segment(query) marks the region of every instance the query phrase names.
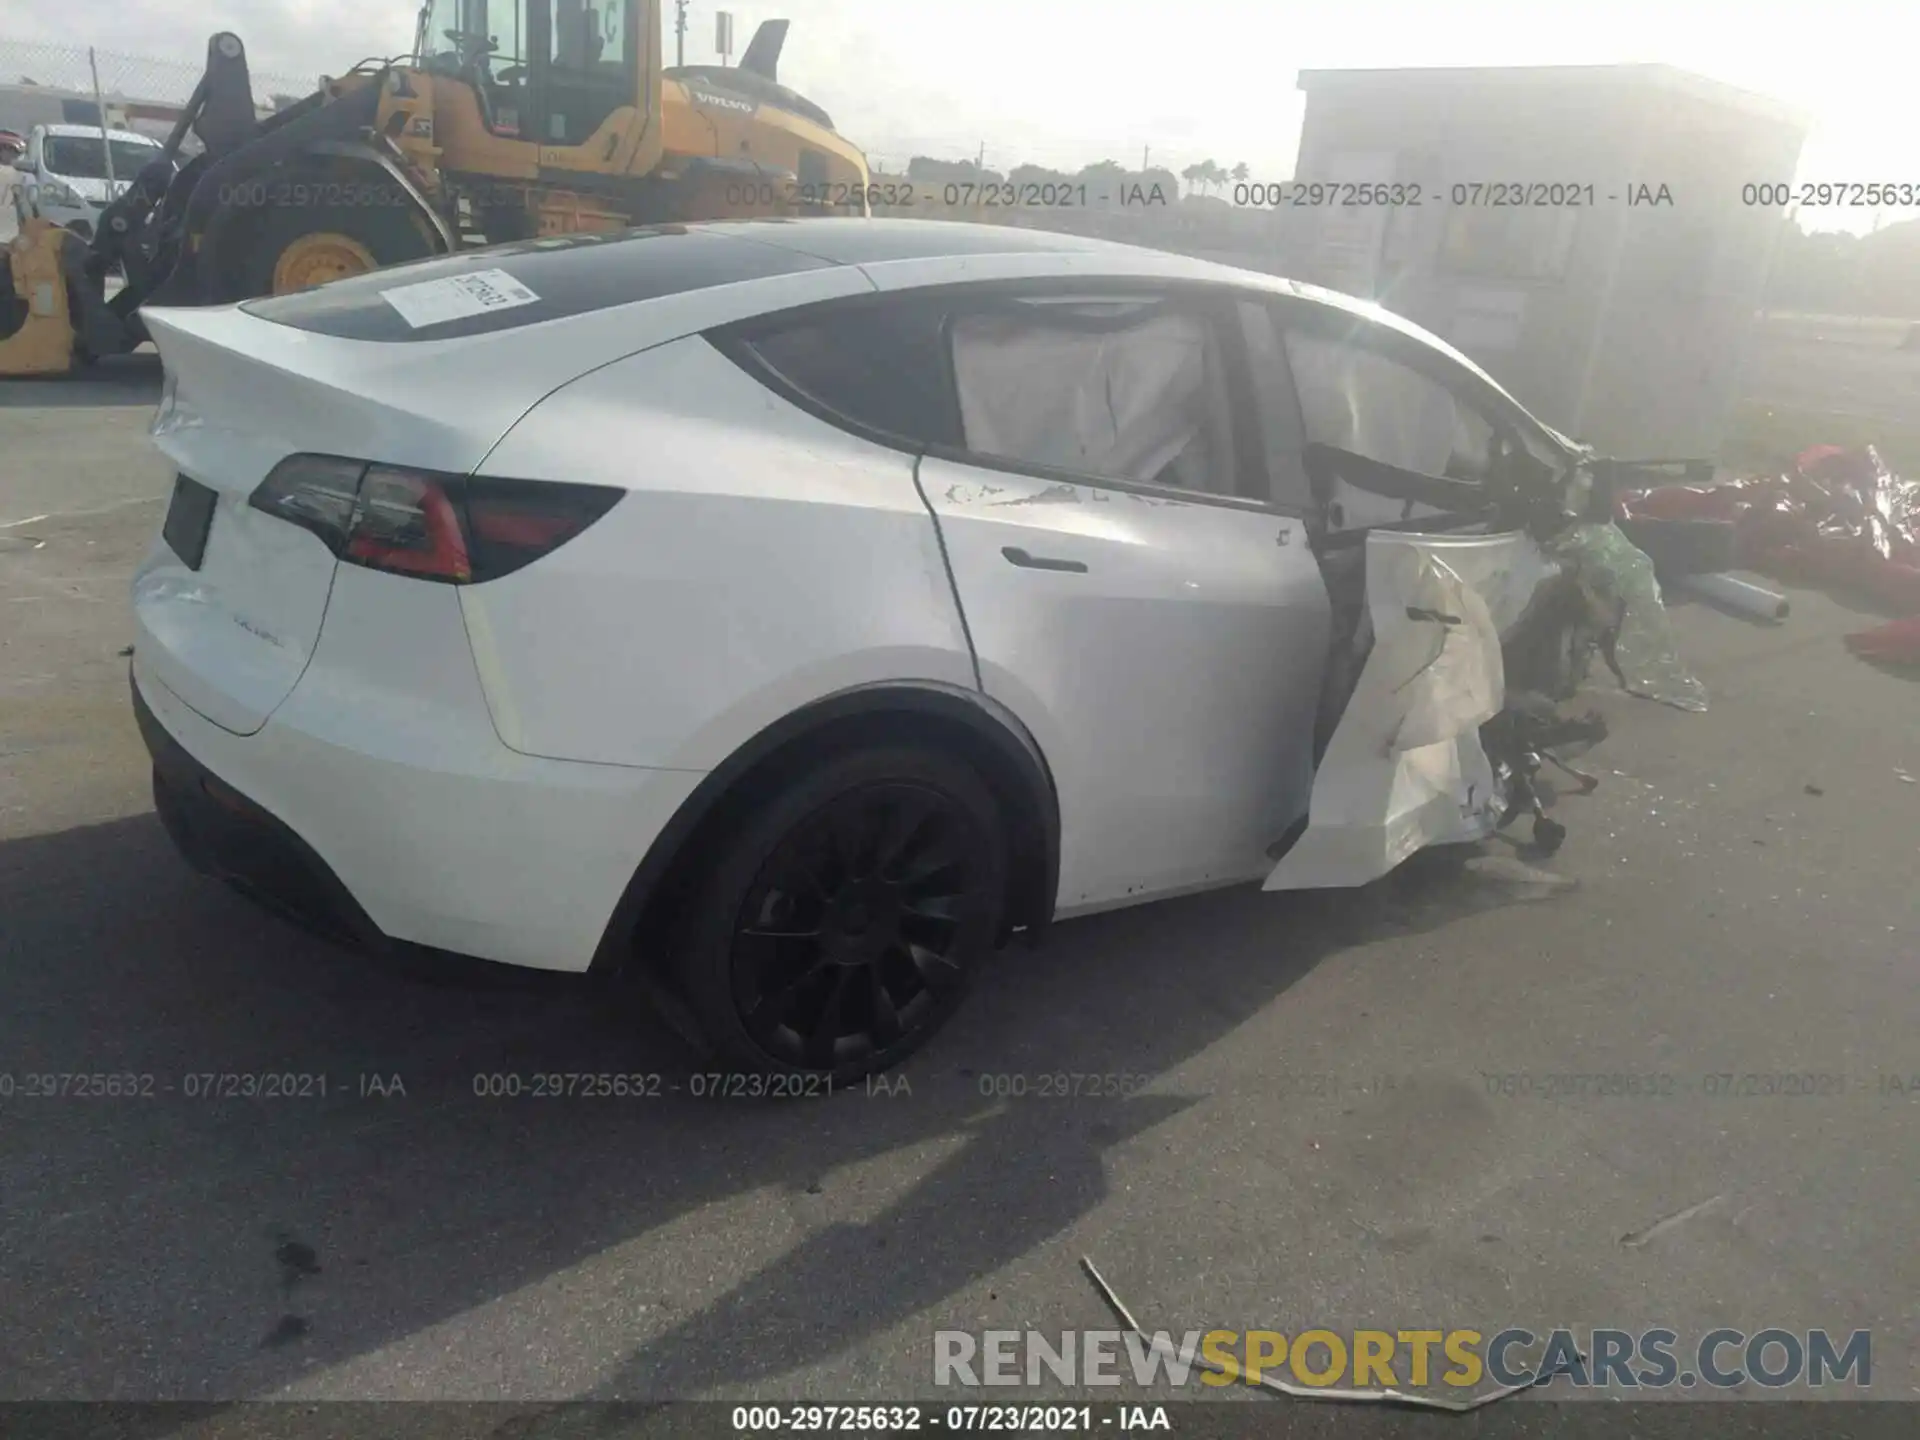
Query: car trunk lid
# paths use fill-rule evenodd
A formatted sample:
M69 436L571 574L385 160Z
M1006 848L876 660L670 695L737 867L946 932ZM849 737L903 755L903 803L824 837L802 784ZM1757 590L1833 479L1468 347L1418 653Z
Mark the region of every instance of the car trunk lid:
M163 395L151 427L154 440L179 473L165 528L135 577L133 596L144 661L156 677L203 717L238 735L257 732L303 674L320 632L335 573L336 557L314 533L251 506L250 496L277 464L294 454L338 455L455 472L469 471L532 401L520 387L482 383L464 388L459 405L447 384L409 385L380 346L307 336L222 308L142 312L166 368ZM403 411L390 398L397 387L408 399Z

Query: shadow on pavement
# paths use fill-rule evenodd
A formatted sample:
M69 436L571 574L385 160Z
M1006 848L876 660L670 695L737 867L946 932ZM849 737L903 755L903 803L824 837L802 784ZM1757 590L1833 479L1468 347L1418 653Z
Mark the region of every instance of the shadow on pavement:
M1426 931L1494 898L1454 882L1455 857L1441 855L1358 892L1268 896L1248 887L1062 924L1044 949L995 956L955 1023L904 1069L913 1093L774 1102L696 1101L671 1091L700 1065L679 1039L583 982L540 978L515 987L428 986L307 937L184 867L148 815L0 845L0 902L10 959L0 970L0 1066L15 1090L0 1112L0 1399L229 1400L263 1394L554 1278L714 1203L778 1187L801 1239L713 1300L696 1298L730 1257L670 1250L654 1269L624 1275L604 1321L573 1313L578 1302L516 1298L569 1327L541 1340L555 1351L612 1338L591 1399L657 1399L777 1376L847 1351L1059 1236L1108 1197L1106 1151L1215 1096L1154 1091L1062 1102L1000 1102L983 1095L981 1075L1122 1072L1159 1078L1269 1005L1327 955L1381 936ZM476 1075L660 1073L658 1098L483 1098ZM836 1172L943 1138L948 1152L906 1190L861 1222L858 1186ZM144 1097L21 1099L24 1075L151 1075ZM326 1095L206 1099L209 1075L324 1076ZM643 1344L617 1340L636 1305L651 1316ZM366 1094L366 1076L401 1080L405 1094ZM523 1317L498 1343L524 1346Z

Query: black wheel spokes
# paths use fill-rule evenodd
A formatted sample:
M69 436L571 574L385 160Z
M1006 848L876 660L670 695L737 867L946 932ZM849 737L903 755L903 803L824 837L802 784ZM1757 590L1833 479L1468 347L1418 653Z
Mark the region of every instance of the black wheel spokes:
M733 941L735 992L748 1030L769 1053L808 1069L831 1069L847 1060L891 1048L915 1032L962 974L955 952L974 904L968 825L942 795L924 787L896 783L853 792L819 813L775 852L749 896Z
M803 848L793 858L795 883L821 902L829 903L851 875L851 861L841 848L841 837L837 828L824 830L806 838Z
M902 878L901 935L916 965L924 974L927 960L943 957L951 946L968 910L967 867L956 836L943 832L922 848L917 864Z
M816 940L821 937L828 897L811 874L801 869L802 888L771 887L764 891L753 913L755 918L741 928L742 935L775 940Z
M867 967L868 995L873 1037L878 1047L884 1048L898 1040L905 1032L906 1027L889 989L889 977L884 960Z
M856 971L843 967L835 967L817 1016L805 1037L803 1052L806 1063L814 1069L830 1069L838 1055L839 1045L846 1027L845 1018L850 990L853 986Z
M889 880L905 881L907 871L915 863L917 846L924 838L938 810L934 798L918 791L904 794L889 808L878 835L873 860L873 872Z
M771 967L761 972L762 984L750 1001L745 1017L750 1028L759 1029L778 1023L796 1003L805 999L808 988L819 989L819 983L832 967L816 953L806 959L789 963L777 970Z
M964 876L965 856L959 848L957 837L938 832L921 845L912 860L897 874L898 883L908 890L917 894L951 887Z

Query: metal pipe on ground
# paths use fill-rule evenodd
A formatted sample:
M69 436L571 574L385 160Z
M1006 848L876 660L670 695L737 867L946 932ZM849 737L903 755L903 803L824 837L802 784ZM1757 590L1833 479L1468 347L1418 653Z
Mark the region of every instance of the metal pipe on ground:
M1790 613L1790 603L1785 595L1726 573L1697 573L1677 577L1671 582L1676 588L1754 619L1778 623L1786 620Z

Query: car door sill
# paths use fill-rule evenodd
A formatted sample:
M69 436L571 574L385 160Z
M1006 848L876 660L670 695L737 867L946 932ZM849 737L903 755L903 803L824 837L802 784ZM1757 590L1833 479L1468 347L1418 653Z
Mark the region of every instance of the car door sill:
M1166 888L1143 889L1116 897L1070 905L1062 905L1056 909L1054 919L1061 920L1082 918L1140 904L1184 897L1259 883L1265 879L1273 867L1271 861L1262 857L1257 864L1251 865L1242 873L1225 877L1213 878Z

